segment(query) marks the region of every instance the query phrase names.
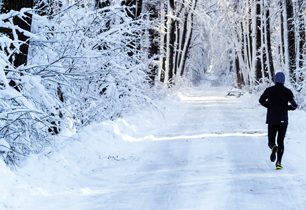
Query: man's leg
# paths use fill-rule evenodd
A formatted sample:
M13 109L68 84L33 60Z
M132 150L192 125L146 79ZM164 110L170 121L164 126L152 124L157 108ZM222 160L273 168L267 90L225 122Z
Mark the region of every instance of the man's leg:
M280 163L281 163L282 158L284 151L284 139L286 134L287 126L289 125L285 124L280 124L278 130L277 142L278 146L277 155L277 162Z
M270 159L273 163L276 159L276 153L278 149L278 148L275 143L275 139L277 130L277 125L274 125L268 124L268 146L270 147L271 151Z
M275 141L277 129L277 126L275 125L268 124L268 145L271 150L275 145Z

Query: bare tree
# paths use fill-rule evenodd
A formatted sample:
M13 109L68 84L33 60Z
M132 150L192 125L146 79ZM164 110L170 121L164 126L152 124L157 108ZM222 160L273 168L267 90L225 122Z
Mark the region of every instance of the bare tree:
M266 79L271 81L274 74L274 70L272 52L270 29L270 11L269 6L270 8L270 2L266 0L262 0L261 3L262 12L261 23L261 31L262 29L261 38L261 58L262 74L262 78L260 79Z
M176 62L178 74L181 76L183 76L185 69L186 63L188 56L190 48L193 35L194 17L194 11L196 8L198 0L192 0L194 1L190 1L188 6L186 8L186 3L185 6L184 19L183 23L183 27L178 27L183 29L182 30L181 35L178 44L176 45L180 46L178 53L179 54L178 59Z
M262 28L261 19L261 0L255 0L255 15L253 25L254 23L253 27L254 31L253 30L254 36L254 42L253 42L255 46L254 51L255 49L254 56L255 54L254 60L255 78L258 83L264 76L263 72L261 59L262 57L262 53L261 48L262 44L261 39Z
M165 69L165 82L171 84L172 79L174 75L174 51L175 47L174 46L176 37L175 30L175 24L176 20L174 19L175 13L175 9L176 9L174 0L168 0L167 3L167 20L166 25L167 31L165 47L166 49Z
M148 57L151 61L150 64L150 71L149 76L151 84L153 85L155 81L155 78L158 72L158 65L160 49L159 42L160 44L160 35L157 29L157 28L159 21L159 15L160 3L157 1L149 1L145 2L145 9L148 13L147 19L148 18L151 24L151 26L149 30L148 31L149 40Z
M168 82L165 78L166 60L166 54L167 48L166 50L167 36L168 31L167 26L167 18L168 20L167 13L167 2L165 2L161 1L160 4L160 59L159 63L160 63L158 72L157 76L159 81L164 82Z
M298 0L296 3L296 16L295 14L296 20L296 47L297 52L296 61L296 68L297 66L296 73L296 77L298 88L299 90L304 80L304 76L305 74L303 70L304 65L305 61L305 52L306 54L305 45L305 37L306 39L305 32L305 23L304 14L306 7L306 3L303 3L303 0Z
M293 84L297 83L296 82L295 71L296 73L296 51L295 46L296 48L295 37L295 31L294 16L294 12L292 0L283 0L283 5L284 5L283 9L284 23L283 21L284 35L284 45L285 51L284 49L285 57L285 68L289 71L290 81Z
M161 81L167 83L171 85L173 79L176 75L183 76L186 64L191 46L191 42L193 37L193 26L194 11L196 7L198 0L186 1L185 0L179 1L169 0L165 3L161 3L161 11L165 11L161 15L161 42L160 46L161 59L160 57L161 64L159 70L158 76Z

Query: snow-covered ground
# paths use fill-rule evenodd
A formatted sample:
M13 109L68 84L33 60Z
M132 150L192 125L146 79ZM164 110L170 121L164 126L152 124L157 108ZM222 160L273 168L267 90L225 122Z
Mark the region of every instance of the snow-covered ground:
M306 209L306 169L304 161L306 157L305 127L306 113L302 111L290 112L290 122L286 139L283 163L284 169L280 171L274 170L274 164L269 161L270 151L267 146L265 118L265 109L258 104L258 96L245 93L242 97L226 96L228 88L204 87L188 88L175 92L166 99L157 103L160 108L139 110L135 115L111 122L103 122L88 127L72 138L62 138L61 148L52 155L31 156L23 167L13 172L0 163L0 209L19 210L174 210L192 209L207 210L213 209L240 210L297 210Z

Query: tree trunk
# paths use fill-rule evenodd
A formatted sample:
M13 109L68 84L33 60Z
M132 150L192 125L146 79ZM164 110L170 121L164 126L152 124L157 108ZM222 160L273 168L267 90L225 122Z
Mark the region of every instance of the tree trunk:
M159 81L164 82L168 82L166 81L165 81L165 77L166 59L166 52L167 34L167 18L166 13L167 15L167 4L163 2L161 2L161 10L160 8L161 13L161 17L160 36L160 64L158 73L158 77Z
M238 88L242 88L243 84L244 84L242 74L240 69L239 60L237 53L236 52L235 61L236 77L236 81Z
M189 12L188 19L188 25L189 27L187 29L187 36L185 42L186 42L182 57L183 57L182 63L180 69L181 70L180 74L182 77L185 71L186 62L188 57L189 52L192 38L193 34L193 27L194 23L193 20L194 16L194 12L192 12L196 9L197 3L198 0L193 0L191 4L191 8Z
M270 13L269 8L266 12L266 21L267 19L266 28L267 37L266 35L267 42L267 46L268 60L269 71L270 75L270 79L273 79L275 72L274 66L273 63L272 48L271 39L271 35L270 18Z
M10 62L16 67L27 64L28 51L29 47L29 37L22 33L18 30L16 30L18 39L21 43L20 48L10 59ZM11 10L19 11L23 8L33 8L33 0L3 0L3 5L1 9L1 13L6 13L10 11ZM13 24L20 28L27 31L31 31L32 18L32 14L26 13L26 17L22 19L18 17L13 17ZM2 28L0 28L0 33L4 33L11 37L13 40L13 35L11 30Z
M284 12L283 5L282 1L280 1L280 5L279 9L280 13L279 15L280 21L280 43L278 49L279 47L279 55L280 55L279 59L282 70L284 70L286 65L285 50L285 45L284 28Z
M262 27L261 20L261 0L256 0L256 2L255 9L256 7L255 13L256 17L255 15L256 22L255 20L255 27L254 25L256 33L255 38L255 61L254 59L255 65L255 77L257 82L259 82L264 76L263 72L262 71L261 54L262 56L261 49L261 44L262 46L261 37L261 32Z
M174 74L176 75L178 72L179 66L181 61L182 51L182 47L183 39L185 31L185 22L187 21L176 21L176 34L175 49ZM181 4L177 5L177 12L176 17L179 19L186 18L187 14L187 9L185 4L183 3L179 3Z
M287 28L287 32L286 37L287 35L287 40L288 46L287 44L288 60L288 64L290 80L292 84L295 84L296 82L296 75L295 77L296 71L296 58L295 39L295 33L294 16L292 0L285 0L286 5L285 10L287 18L286 17Z
M251 13L252 15L251 8L252 8L251 5L251 0L246 1L248 2L247 8L249 8L248 11L248 30L247 37L248 43L247 41L248 45L248 53L249 65L249 69L251 69L253 60L252 61L253 55L253 47L252 43L253 44L251 40L252 40L252 22Z
M155 28L155 22L158 21L159 14L159 9L156 1L152 3L151 1L146 3L146 9L149 13L149 17L148 17L151 23L153 23L153 27L150 28L148 32L149 34L149 43L150 41L148 52L148 56L151 61L150 65L149 66L151 70L149 75L150 81L150 82L153 86L155 81L155 76L157 75L158 69L159 52L160 52L159 44L159 40L160 36L158 31Z
M304 75L305 75L302 71L303 66L304 68L305 52L305 37L306 39L305 32L305 20L303 14L306 5L303 5L303 0L299 0L298 3L298 37L299 39L297 44L298 44L297 50L298 50L297 62L298 76L297 74L300 85L304 80Z
M245 22L243 19L241 23L242 39L243 44L242 51L244 55L242 57L244 58L245 64L247 69L250 70L252 66L252 53L251 30L252 32L251 23L251 11L250 0L248 0L244 2L244 8L240 8L242 9L246 8L245 18Z
M190 49L193 31L193 14L197 4L197 0L180 2L176 2L173 0L169 0L166 2L161 4L167 8L161 8L161 19L162 27L160 31L161 37L161 41L160 56L161 54L159 72L158 76L162 82L167 83L171 85L173 79L175 75L183 76Z
M172 80L174 75L173 71L174 69L174 64L173 66L174 60L174 45L176 37L175 30L175 19L174 21L175 7L174 0L168 0L167 5L167 17L166 26L165 45L165 61L164 66L165 74L165 78L164 82L170 85L171 85Z
M168 4L167 9L168 9L167 26L167 33L166 52L166 57L165 82L171 84L174 74L173 72L174 68L174 49L175 49L174 45L176 37L175 30L175 20L173 19L175 12L175 7L174 0L168 0Z
M247 67L249 74L251 71L254 60L253 59L253 51L252 32L252 13L251 0L248 0L244 3L246 3L247 12L246 16L247 18L245 22L245 27L243 28L244 34L245 55L246 59L246 69ZM246 77L245 79L247 79Z
M263 0L263 5L262 3L263 9L263 22L262 20L263 28L263 43L264 41L263 50L263 57L262 55L264 70L264 76L270 80L273 79L274 71L273 60L271 42L271 38L270 33L271 35L270 26L270 11L269 13L270 2L266 0Z

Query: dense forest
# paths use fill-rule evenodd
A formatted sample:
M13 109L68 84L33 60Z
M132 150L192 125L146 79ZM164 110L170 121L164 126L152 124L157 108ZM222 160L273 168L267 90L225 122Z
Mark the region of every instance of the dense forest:
M272 83L275 72L284 71L288 79L286 84L293 87L301 105L305 106L303 99L306 95L305 66L306 53L305 34L306 2L302 0L279 0L273 1L261 0L178 0L1 0L0 25L0 137L1 153L7 164L16 164L25 157L33 153L38 153L56 144L55 137L65 130L73 128L78 129L98 121L115 119L140 106L152 105L151 99L161 87L172 88L183 80L195 84L205 81L207 75L215 75L220 83L247 89L252 92Z

